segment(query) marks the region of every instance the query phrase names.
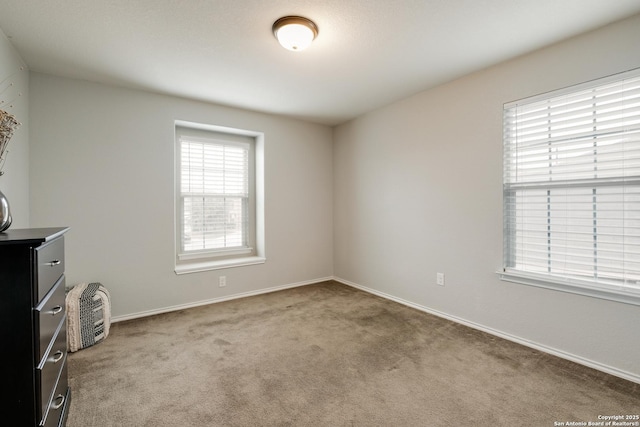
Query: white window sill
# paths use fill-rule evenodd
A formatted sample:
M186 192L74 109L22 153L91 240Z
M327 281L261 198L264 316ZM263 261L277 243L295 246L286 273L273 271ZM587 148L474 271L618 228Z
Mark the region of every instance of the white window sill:
M261 264L266 263L266 258L258 256L250 256L248 257L243 257L221 260L210 260L195 262L181 263L175 266L175 272L177 275L207 271L221 269Z
M496 271L501 280L521 284L549 289L581 295L624 303L635 305L640 305L640 292L631 289L627 290L622 287L606 286L596 287L592 284L575 280L565 280L559 279L552 281L547 276L526 273L517 271Z

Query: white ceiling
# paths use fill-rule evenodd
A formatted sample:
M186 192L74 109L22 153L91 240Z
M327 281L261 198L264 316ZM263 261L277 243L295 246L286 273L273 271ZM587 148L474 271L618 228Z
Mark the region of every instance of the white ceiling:
M338 124L371 110L482 68L640 12L640 0L244 0L0 0L0 27L33 71L142 89L260 111L281 114L330 125ZM280 17L291 14L306 16L319 26L319 36L307 51L291 52L280 47L271 32L272 23Z

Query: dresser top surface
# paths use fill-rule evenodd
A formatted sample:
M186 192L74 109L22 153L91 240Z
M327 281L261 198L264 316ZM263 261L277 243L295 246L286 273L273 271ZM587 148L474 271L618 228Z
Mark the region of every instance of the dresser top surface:
M11 244L28 244L43 243L54 239L65 233L70 228L66 227L53 227L51 228L38 228L16 229L10 229L0 233L0 245Z

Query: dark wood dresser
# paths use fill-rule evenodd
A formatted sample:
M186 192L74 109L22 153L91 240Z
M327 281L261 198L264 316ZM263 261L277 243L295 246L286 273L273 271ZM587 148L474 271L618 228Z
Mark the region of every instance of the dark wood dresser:
M2 410L2 418L13 426L65 426L71 396L67 380L67 346L66 331L64 257L64 234L68 228L40 228L36 229L10 229L0 233L0 315L1 337L4 348L1 354L1 371L4 384L0 406Z

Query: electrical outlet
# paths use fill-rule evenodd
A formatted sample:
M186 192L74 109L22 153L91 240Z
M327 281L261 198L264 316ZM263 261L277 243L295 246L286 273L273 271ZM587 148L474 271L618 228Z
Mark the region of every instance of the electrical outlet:
M219 276L219 287L225 287L226 285L226 276Z
M441 286L445 286L445 278L444 273L437 273L437 279L436 277L437 284Z

